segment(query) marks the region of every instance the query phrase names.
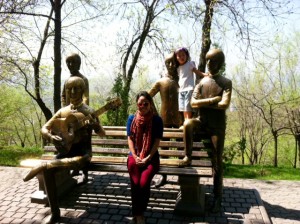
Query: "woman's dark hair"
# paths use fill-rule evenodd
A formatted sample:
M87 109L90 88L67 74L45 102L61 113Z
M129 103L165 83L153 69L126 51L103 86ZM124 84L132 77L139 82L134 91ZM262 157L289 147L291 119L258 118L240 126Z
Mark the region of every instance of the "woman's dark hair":
M136 98L136 102L138 102L138 99L142 96L146 98L151 104L153 104L153 100L150 94L146 91L141 91L137 94Z
M149 102L151 106L151 108L154 114L157 115L158 115L158 113L154 103L153 99L150 94L146 91L141 91L137 94L136 98L136 102L138 102L138 99L142 96L146 98Z

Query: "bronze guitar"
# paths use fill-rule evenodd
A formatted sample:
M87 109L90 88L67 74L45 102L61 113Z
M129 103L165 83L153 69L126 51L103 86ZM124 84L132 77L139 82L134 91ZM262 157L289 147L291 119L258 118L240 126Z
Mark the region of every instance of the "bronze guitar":
M54 120L51 127L51 134L60 136L62 139L62 141L54 145L59 152L60 153L64 154L68 153L73 143L75 143L80 140L80 136L76 136L76 131L88 124L89 122L93 122L93 119L99 116L105 112L109 110L113 110L118 108L122 103L121 99L119 98L113 98L107 103L103 106L91 114L87 116L80 112L73 113L69 115L65 118L59 118Z

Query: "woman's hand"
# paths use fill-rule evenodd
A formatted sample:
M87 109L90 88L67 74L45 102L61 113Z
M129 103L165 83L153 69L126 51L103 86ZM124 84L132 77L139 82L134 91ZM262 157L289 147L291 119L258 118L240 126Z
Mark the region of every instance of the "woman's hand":
M135 160L137 165L140 166L145 166L150 159L150 156L148 156L145 158L141 159L141 158L136 156L136 159Z

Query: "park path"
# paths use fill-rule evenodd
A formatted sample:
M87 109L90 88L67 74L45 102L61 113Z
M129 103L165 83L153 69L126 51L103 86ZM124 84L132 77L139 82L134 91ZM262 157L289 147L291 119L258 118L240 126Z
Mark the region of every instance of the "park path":
M290 181L264 181L245 179L224 179L224 199L222 212L215 214L211 214L207 210L204 217L196 217L176 216L173 211L177 195L179 191L179 187L176 183L178 178L174 176L168 176L168 182L165 186L158 189L153 188L149 205L146 215L147 223L159 223L163 224L184 223L245 223L266 224L270 223L279 224L300 224L300 182ZM121 174L102 172L91 172L90 180L87 184L76 188L60 201L60 205L62 213L62 219L60 223L120 223L127 223L131 220L130 207L130 192L128 174ZM33 179L25 183L21 181L28 169L24 168L4 167L0 167L0 224L27 224L34 223L39 224L49 213L49 208L39 204L30 203L30 195L37 190L37 180ZM207 186L206 204L211 203L212 178L203 178L202 180Z

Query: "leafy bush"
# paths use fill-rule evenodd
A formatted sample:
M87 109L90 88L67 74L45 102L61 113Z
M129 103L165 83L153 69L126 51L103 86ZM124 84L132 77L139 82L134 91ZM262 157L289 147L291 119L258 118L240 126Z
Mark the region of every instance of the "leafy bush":
M9 166L19 166L21 160L25 159L34 158L38 158L43 154L43 150L40 148L33 148L25 147L25 148L14 146L9 146L5 147L0 147L0 165Z

